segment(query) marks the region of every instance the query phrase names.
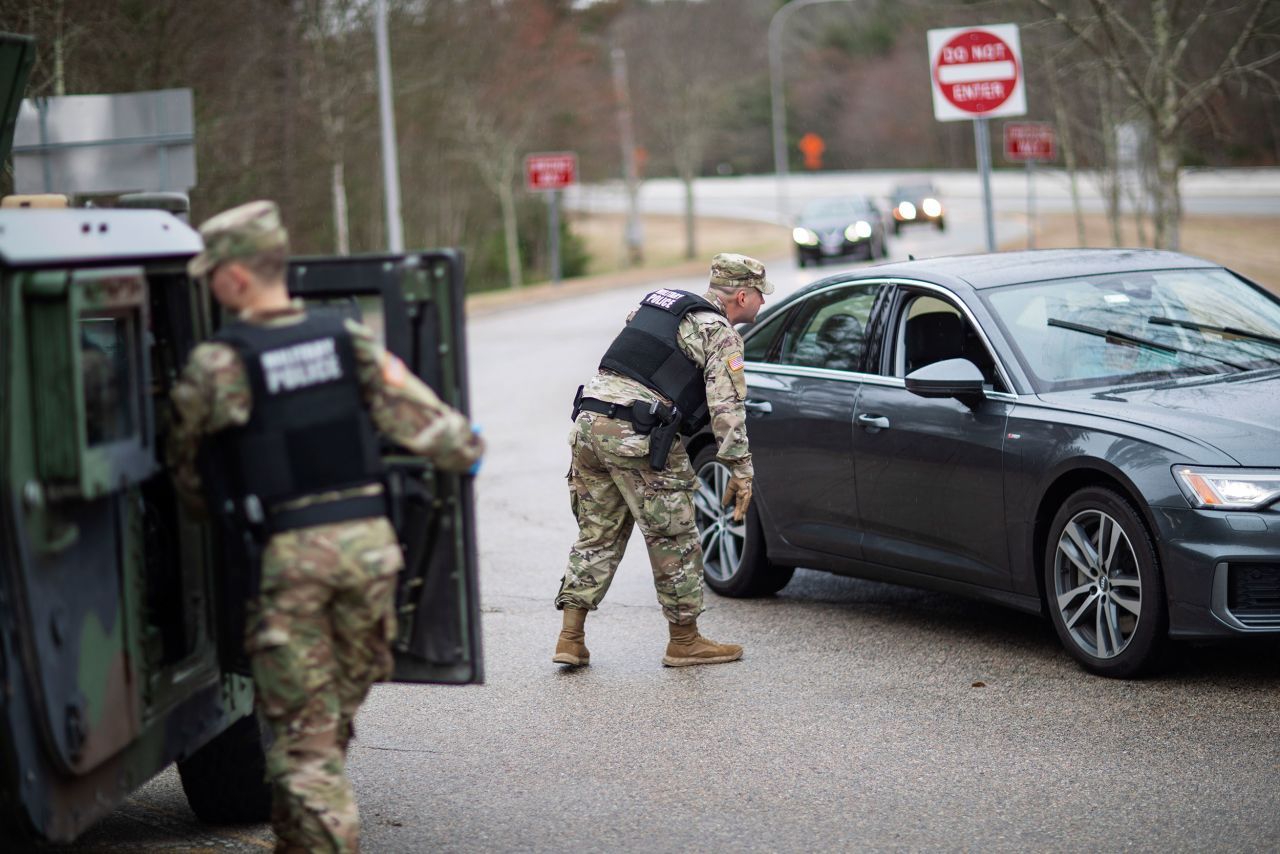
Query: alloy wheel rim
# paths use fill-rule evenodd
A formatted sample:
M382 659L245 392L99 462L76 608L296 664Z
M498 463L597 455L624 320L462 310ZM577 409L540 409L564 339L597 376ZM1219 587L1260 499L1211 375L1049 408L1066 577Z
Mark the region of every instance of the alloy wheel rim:
M694 495L695 521L699 534L699 542L702 549L705 575L723 583L735 576L740 567L745 539L746 523L732 521L733 507L723 507L723 499L731 474L726 466L714 460L703 465L697 472L699 482Z
M1119 523L1104 511L1090 509L1075 514L1064 528L1055 550L1054 577L1054 601L1064 625L1074 641L1084 651L1095 658L1108 659L1118 656L1131 642L1141 617L1142 591L1137 559L1131 542Z

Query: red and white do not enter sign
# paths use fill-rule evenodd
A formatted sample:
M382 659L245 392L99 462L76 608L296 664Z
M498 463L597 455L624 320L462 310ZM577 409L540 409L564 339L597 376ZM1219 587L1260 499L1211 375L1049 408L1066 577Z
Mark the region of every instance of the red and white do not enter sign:
M932 30L928 32L935 113L936 118L941 121L1019 115L1026 113L1025 92L1017 25L1006 24L989 26Z

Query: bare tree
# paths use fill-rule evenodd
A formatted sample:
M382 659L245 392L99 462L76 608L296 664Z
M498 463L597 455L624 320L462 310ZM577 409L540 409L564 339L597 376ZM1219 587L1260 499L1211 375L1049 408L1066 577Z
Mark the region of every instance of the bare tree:
M638 105L636 116L641 135L654 139L656 148L666 155L684 186L685 258L696 258L694 179L698 176L709 153L709 146L725 122L726 114L744 83L744 73L754 66L744 59L763 44L763 32L741 8L723 2L671 0L663 3L639 5L619 23L618 41L626 47L633 75L633 99Z
M575 65L585 60L570 19L549 0L494 0L466 4L457 22L466 34L455 44L460 53L453 55L448 99L451 131L459 141L461 155L473 165L482 181L496 196L500 204L509 286L521 287L524 277L520 258L517 203L517 179L521 174L523 158L544 134L551 116L565 104L572 103ZM478 28L486 31L487 38L478 39L473 35Z
M1129 3L1122 0L1084 0L1084 10L1070 0L1034 0L1103 63L1142 114L1150 130L1153 147L1153 217L1157 247L1178 249L1181 212L1180 182L1180 147L1187 122L1230 82L1258 77L1275 85L1267 70L1280 59L1280 50L1269 50L1246 60L1246 50L1255 46L1271 21L1268 17L1276 8L1276 0L1206 0L1197 7L1184 6L1179 0L1153 0ZM1235 28L1232 38L1202 38L1208 31L1222 32L1228 21ZM1214 57L1206 68L1204 64L1211 51Z
M300 85L306 99L315 105L322 135L322 144L329 163L329 180L332 209L335 252L344 255L350 253L349 204L345 178L346 161L345 142L349 103L364 79L349 63L353 41L365 33L357 16L359 10L354 0L305 0L300 11L305 48L302 53Z

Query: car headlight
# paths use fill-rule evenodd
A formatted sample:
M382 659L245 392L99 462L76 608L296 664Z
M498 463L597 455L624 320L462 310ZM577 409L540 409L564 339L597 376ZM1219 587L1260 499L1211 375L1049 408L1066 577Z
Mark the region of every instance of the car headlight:
M850 241L856 241L860 239L865 239L870 237L872 233L872 228L869 222L862 221L858 221L846 227L845 234L845 238Z
M936 217L940 215L942 211L942 206L938 200L931 198L925 198L922 203L922 209L925 215L931 217Z
M793 239L797 244L810 246L817 245L819 241L817 234L811 230L803 227L796 227L793 231Z
M1206 469L1178 466L1174 471L1188 499L1194 506L1207 509L1258 509L1280 499L1280 470L1270 469Z
M916 215L916 207L910 202L903 201L899 203L897 210L903 219L914 219Z

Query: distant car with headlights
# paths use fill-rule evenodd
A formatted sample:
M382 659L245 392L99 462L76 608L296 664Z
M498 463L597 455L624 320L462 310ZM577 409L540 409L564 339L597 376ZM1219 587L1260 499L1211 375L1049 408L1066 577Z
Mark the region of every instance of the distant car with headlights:
M748 396L745 402L758 491L745 520L735 524L720 502L728 476L708 430L686 443L701 484L695 505L708 586L726 596L760 595L780 590L797 566L975 596L1049 617L1067 651L1094 673L1129 678L1153 666L1168 639L1280 637L1280 297L1216 264L1167 251L1076 249L954 257L886 264L829 276L770 306L744 335Z
M940 231L945 230L945 215L938 191L931 183L914 183L895 186L891 194L893 228L894 234L899 235L904 225L923 224L931 223Z
M859 255L869 260L878 257L887 257L888 252L883 215L875 203L866 197L852 196L816 200L805 206L792 233L799 266L804 267L811 263L819 264L823 259Z

